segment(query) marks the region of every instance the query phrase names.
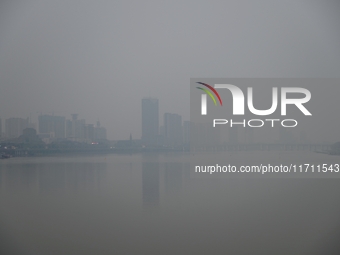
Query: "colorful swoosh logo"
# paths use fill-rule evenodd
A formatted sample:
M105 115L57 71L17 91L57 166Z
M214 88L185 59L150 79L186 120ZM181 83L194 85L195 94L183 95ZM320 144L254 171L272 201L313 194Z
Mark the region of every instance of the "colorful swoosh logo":
M216 100L214 96L211 92L212 91L217 97L221 106L222 106L222 101L219 94L218 93L213 87L208 84L207 84L200 82L195 82L202 85L210 89L210 90L204 88L198 87L195 88L202 90L207 94L208 94L213 101L216 106L217 104Z

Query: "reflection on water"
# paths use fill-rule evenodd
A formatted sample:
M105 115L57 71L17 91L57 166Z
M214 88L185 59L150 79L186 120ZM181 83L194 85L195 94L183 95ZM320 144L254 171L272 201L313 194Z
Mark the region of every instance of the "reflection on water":
M10 162L6 162L7 164L0 165L0 188L3 192L10 191L18 191L27 192L36 190L43 193L54 192L59 192L67 190L73 191L77 191L80 189L92 189L99 188L101 183L105 177L106 169L107 167L106 162L57 162L47 163L49 162L39 163L25 162L21 163L10 164ZM21 159L15 159L19 161Z
M320 250L327 251L327 254L337 254L336 238L328 238L338 234L340 206L338 195L340 190L339 179L263 179L214 179L196 178L190 174L190 166L185 156L177 155L138 154L83 157L15 158L0 161L0 254L80 254L262 254L321 254Z
M165 193L169 195L180 192L182 188L182 178L183 178L182 174L183 168L182 163L170 162L166 162L165 165L164 173Z
M174 196L180 193L182 188L183 178L183 162L159 162L159 159L157 155L149 156L151 155L143 155L142 172L143 198L143 205L147 206L158 205L160 204L161 188L163 188L162 192L164 193L164 199ZM187 173L189 173L189 167L187 167Z
M159 195L160 197L159 190L159 183L160 179L159 168L159 163L157 162L143 162L142 165L142 171L143 193L143 204L146 205L159 205Z

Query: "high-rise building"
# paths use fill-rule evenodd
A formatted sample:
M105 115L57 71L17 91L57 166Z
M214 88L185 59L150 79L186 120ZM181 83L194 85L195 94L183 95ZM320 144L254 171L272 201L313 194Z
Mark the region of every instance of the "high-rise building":
M143 98L142 101L142 140L145 145L156 145L157 143L159 131L159 104L158 99L152 98Z
M0 141L2 138L2 122L0 117Z
M190 145L191 149L193 149L212 148L220 145L221 143L221 133L220 124L215 127L209 123L208 122L204 123L200 123L190 122Z
M167 146L169 146L173 148L180 147L182 144L182 137L183 139L182 132L182 118L180 115L176 114L169 113L165 113L164 116L164 130L165 142Z
M69 139L73 138L72 137L72 121L70 120L66 120L65 123L65 137Z
M78 141L83 142L85 138L86 134L86 123L85 119L81 119L79 120L72 120L72 131L73 136L77 142Z
M94 125L92 124L86 124L85 127L84 134L85 132L85 136L84 138L85 142L90 143L94 141Z
M78 120L78 114L71 114L72 118L72 120L66 120L65 131L66 135L66 139L67 138L74 141L83 142L86 138L86 123L84 119L82 119Z
M28 119L18 118L10 118L5 120L5 128L6 136L9 138L16 138L23 134L23 130L28 127L29 122Z
M78 120L78 114L72 114L72 119L70 120L66 120L65 130L66 136L66 138L73 141L91 143L95 141L106 140L107 136L107 133L105 128L100 126L100 122L98 121L96 127L92 124L86 124L86 121L83 119Z
M98 141L102 140L106 140L107 138L107 133L106 128L100 126L100 122L98 121L97 120L97 124L94 130L94 140Z
M48 115L40 115L38 119L39 121L39 133L42 134L53 133L55 138L65 138L65 117Z

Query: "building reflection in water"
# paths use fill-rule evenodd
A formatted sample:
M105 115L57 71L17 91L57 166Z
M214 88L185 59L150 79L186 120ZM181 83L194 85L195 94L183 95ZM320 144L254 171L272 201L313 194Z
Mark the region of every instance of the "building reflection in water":
M165 193L168 197L169 196L177 194L181 191L182 187L182 171L183 171L182 167L182 163L178 162L167 162L165 163L164 164L164 179Z
M142 162L142 189L143 205L159 205L160 195L160 185L159 180L160 182L159 162L155 161L148 161L146 162Z
M70 194L80 192L107 192L114 196L127 192L128 187L136 186L136 199L142 199L142 206L154 206L158 207L162 202L167 203L179 197L183 190L183 188L190 178L189 167L175 157L174 158L158 154L142 154L142 164L140 164L140 155L128 162L124 162L121 167L115 160L107 161L90 161L89 158L75 159L75 161L66 159L43 159L37 162L16 163L12 162L0 165L0 192L32 192L36 194ZM134 168L135 162L141 168ZM115 190L115 195L111 194ZM126 179L124 176L130 176Z
M63 191L65 188L66 176L65 169L65 165L63 164L58 163L56 164L50 164L50 167L48 168L44 165L39 164L38 179L39 177L39 190L41 193L45 193Z
M30 191L42 193L51 193L63 191L70 192L76 192L78 191L99 189L106 175L106 171L107 167L106 162L52 162L50 163L38 163L16 164L10 164L2 165L0 169L0 190L9 192L14 191L21 191L28 192Z
M33 189L37 186L37 170L35 164L25 164L24 166L17 164L10 164L6 165L2 165L0 169L1 187L0 185L1 190L16 191L22 189L26 190Z
M165 202L169 198L178 197L183 190L184 183L190 178L189 167L179 160L175 158L171 158L163 157L159 155L143 155L142 172L142 197L144 206L159 206L162 201ZM187 171L183 168L187 166Z

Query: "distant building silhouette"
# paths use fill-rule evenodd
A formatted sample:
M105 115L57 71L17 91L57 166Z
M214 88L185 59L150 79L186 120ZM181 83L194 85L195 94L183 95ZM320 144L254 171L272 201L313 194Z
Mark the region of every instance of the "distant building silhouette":
M279 139L280 143L285 144L294 143L298 142L294 139L293 133L290 131L289 127L284 127L280 126L279 131Z
M86 124L85 127L85 138L84 136L85 142L90 143L94 141L94 131L95 129L93 124Z
M164 116L164 133L165 141L166 145L173 148L177 148L181 146L182 146L182 118L180 115L176 114L169 113L165 113Z
M66 120L65 123L65 136L67 139L71 139L72 137L72 121L70 120Z
M26 145L30 147L40 147L44 144L42 140L37 134L36 130L32 128L26 128L23 130L23 134L16 139L16 142L25 144Z
M69 140L78 142L89 143L96 142L107 139L107 132L105 128L100 126L100 122L98 120L96 126L92 124L86 124L86 123L85 119L78 119L78 114L71 114L72 118L71 120L66 120L65 128L66 138Z
M78 121L78 114L71 114L72 118L71 120L66 120L66 128L65 126L66 137L68 140L80 142L91 143L95 141L106 140L107 138L107 133L105 128L100 126L100 122L98 121L95 127L93 124L86 124L86 123L85 119L79 119Z
M86 124L85 119L78 119L78 114L71 114L72 118L71 120L66 120L66 138L73 141L84 142L82 141L86 140Z
M158 99L152 98L143 98L142 101L142 140L144 144L148 146L153 145L157 145L159 133L159 103Z
M209 123L198 123L190 122L190 145L191 149L197 149L217 146L221 144L221 132L220 125L214 127Z
M7 138L12 139L12 138L16 138L23 134L23 130L28 127L28 117L27 119L19 118L10 118L5 120L5 130Z
M94 130L94 139L95 141L106 140L107 138L107 132L105 128L100 126L100 122L98 121L97 120L97 124Z
M46 115L41 115L38 117L39 123L39 133L42 134L46 134L53 133L55 138L65 138L65 117L60 116Z
M2 121L0 117L0 141L2 138Z

